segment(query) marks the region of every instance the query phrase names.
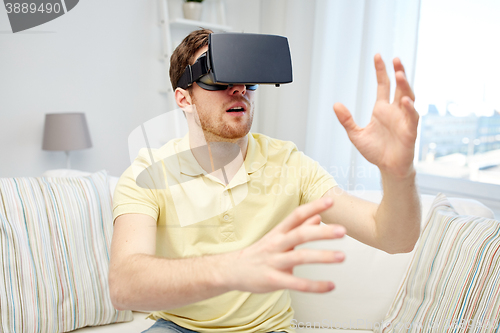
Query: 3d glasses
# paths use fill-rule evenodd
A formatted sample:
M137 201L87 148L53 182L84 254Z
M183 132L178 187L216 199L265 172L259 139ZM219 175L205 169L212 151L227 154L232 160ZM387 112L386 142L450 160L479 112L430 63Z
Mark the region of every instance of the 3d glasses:
M231 85L245 85L248 90L255 90L258 84L273 84L277 86L281 84L292 82L292 68L291 57L287 37L273 35L238 33L211 33L208 39L208 51L198 58L193 65L188 65L177 83L177 87L186 89L196 82L205 90L224 90Z

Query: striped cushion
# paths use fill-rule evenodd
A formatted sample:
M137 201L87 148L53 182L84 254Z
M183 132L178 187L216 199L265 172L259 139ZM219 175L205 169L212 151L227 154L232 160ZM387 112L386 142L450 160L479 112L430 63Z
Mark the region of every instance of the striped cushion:
M434 201L427 217L428 221L423 231L410 267L393 303L384 321L385 328L375 331L379 332L469 332L496 332L500 319L500 221L481 217L458 215L444 195L439 194Z
M0 331L14 333L41 332L45 333L66 332L82 327L132 320L132 313L128 311L116 311L111 304L107 281L110 243L112 234L112 206L106 171L102 171L86 177L50 178L0 178Z

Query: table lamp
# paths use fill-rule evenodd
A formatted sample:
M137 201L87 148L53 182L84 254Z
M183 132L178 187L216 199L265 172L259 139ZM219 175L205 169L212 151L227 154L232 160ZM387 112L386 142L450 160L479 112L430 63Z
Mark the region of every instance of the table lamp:
M55 113L51 114L46 114L45 120L42 150L59 151L65 151L66 155L66 163L67 169L70 169L70 151L84 149L92 147L89 131L84 113Z

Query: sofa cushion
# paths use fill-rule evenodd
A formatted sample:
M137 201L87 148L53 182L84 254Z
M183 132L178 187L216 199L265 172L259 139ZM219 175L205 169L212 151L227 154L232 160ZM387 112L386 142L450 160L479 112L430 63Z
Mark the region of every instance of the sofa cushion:
M499 325L500 301L500 221L489 218L458 214L444 195L440 194L436 198L427 217L428 221L420 239L410 266L403 282L391 307L384 320L386 328L375 331L380 332L399 332L403 329L410 332L431 331L441 332L452 330L483 332L490 332Z
M26 332L67 332L80 327L132 320L131 311L116 311L110 301L107 279L108 273L109 250L112 232L112 207L108 181L106 172L102 171L86 177L46 178L0 178L0 245L1 249L0 264L0 284L4 290L0 293L0 331L21 333Z
M90 172L72 169L51 169L53 170L48 170L43 173L42 176L45 177L66 177L87 176L92 174ZM110 190L110 192L112 196L114 195L114 191L118 182L119 178L119 177L112 176L108 174L108 179Z
M336 287L332 292L323 294L306 293L291 291L292 305L295 311L295 319L302 322L326 322L325 326L356 329L374 329L382 325L384 317L392 303L409 265L414 252L392 255L364 244L350 237L346 236L341 239L311 242L298 247L304 247L316 249L342 250L346 255L344 263L331 265L320 264L308 265L301 265L294 268L294 272L297 276L315 280L330 280L334 282ZM473 211L485 217L493 217L493 212L488 208L475 200L449 198L453 205L461 212L469 212ZM358 191L350 193L366 200L379 203L382 197L382 191ZM427 222L426 217L435 196L423 194L421 198L422 212L422 227Z

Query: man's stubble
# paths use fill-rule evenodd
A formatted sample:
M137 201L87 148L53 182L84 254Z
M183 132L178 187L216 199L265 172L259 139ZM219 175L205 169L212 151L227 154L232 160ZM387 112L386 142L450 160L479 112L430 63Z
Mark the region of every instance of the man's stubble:
M197 114L195 117L196 124L203 130L205 138L209 139L209 138L219 137L224 139L233 140L241 138L248 134L251 128L253 122L254 106L252 102L248 110L249 117L247 121L235 124L237 126L231 126L225 122L223 120L220 113L214 113L204 108L198 103L196 103L196 99L193 94L191 96L192 102L195 107L194 109Z

